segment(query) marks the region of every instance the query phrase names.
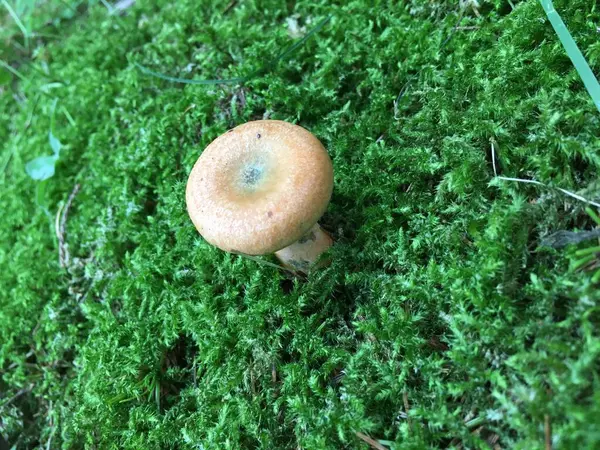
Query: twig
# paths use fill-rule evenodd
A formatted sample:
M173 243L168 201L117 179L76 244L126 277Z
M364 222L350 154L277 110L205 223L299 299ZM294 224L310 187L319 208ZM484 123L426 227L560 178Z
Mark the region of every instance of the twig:
M224 10L222 14L224 15L226 14L237 5L238 1L239 0L232 0L227 6Z
M494 433L492 435L488 437L487 441L490 446L495 446L499 440L499 435Z
M275 264L270 262L251 255L249 255L245 254L239 253L237 255L254 261L264 265L283 270L288 272L292 274L296 274L296 272L281 265Z
M197 370L196 361L194 358L193 369L192 376L193 374L193 380L194 388L197 388Z
M494 175L496 177L498 176L496 166L495 147L494 145L495 143L494 139L490 139L491 147L492 160Z
M403 401L408 424L410 429L412 430L412 423L409 414L410 407L408 398L408 394L405 390L403 393Z
M121 12L121 13L125 11L127 9L134 5L136 0L119 0L114 6L114 11Z
M569 196L583 202L600 208L600 203L595 202L587 199L579 195L558 187L556 189ZM521 179L508 177L498 176L497 178L502 180L533 184L548 188L549 186L545 184L535 180Z
M254 397L255 396L257 395L256 384L255 376L252 367L250 369L250 373L251 391Z
M53 429L47 442L46 446L46 450L50 450L51 448L52 439L53 439L56 429L57 428L53 428Z
M387 450L387 448L375 440L368 436L360 432L355 432L356 436L363 441L372 447L378 450Z
M32 390L35 384L31 384L29 387L21 389L17 393L0 405L1 408L3 408L11 403L17 399L24 394Z
M552 434L550 418L548 414L546 414L544 419L545 441L545 450L552 450L552 442L551 437Z
M334 376L332 381L336 384L340 383L342 379L346 376L346 372L343 369L339 371L339 373Z
M442 44L440 48L440 50L444 48L449 42L452 38L453 36L456 32L465 15L466 7L463 6L459 14L459 17L455 25L447 37Z
M66 233L66 223L69 211L73 201L80 188L80 184L76 184L73 189L64 207L59 208L56 218L55 229L59 244L58 248L59 252L59 260L60 266L64 268L68 266L70 260L70 256L65 239Z
M245 107L247 102L246 101L245 92L243 88L240 89L239 101L242 112Z
M394 109L394 119L397 120L399 111L399 106L398 106L400 101L404 96L408 90L412 81L414 78L414 76L410 78L409 79L402 88L393 103Z
M548 188L551 187L536 180L532 180L516 178L500 176L497 175L495 151L495 140L492 138L490 141L491 145L492 161L493 165L494 175L497 179L500 179L506 181L510 181L533 184ZM569 196L583 202L600 208L600 203L595 202L587 199L577 194L571 192L557 186L556 189L568 196Z
M191 104L183 111L182 115L184 115L189 111L192 109L194 109L196 106L197 105L193 103Z

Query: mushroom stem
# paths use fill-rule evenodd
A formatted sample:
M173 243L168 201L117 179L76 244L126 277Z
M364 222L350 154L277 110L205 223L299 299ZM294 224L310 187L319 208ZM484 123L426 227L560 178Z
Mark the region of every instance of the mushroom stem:
M274 253L284 266L297 272L308 273L311 268L317 261L320 255L332 246L333 240L329 234L323 230L317 222L306 235L294 243Z

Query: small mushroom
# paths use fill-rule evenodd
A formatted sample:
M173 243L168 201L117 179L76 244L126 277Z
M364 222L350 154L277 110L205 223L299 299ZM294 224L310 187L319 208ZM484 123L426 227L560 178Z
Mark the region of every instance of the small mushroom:
M320 228L317 222L327 208L333 189L333 170L331 161L321 142L312 134L300 126L277 120L260 120L246 123L230 130L217 138L204 150L191 171L186 188L186 200L189 216L200 234L210 243L225 251L253 255L275 254L286 267L298 272L307 273L322 253L332 245L332 238Z

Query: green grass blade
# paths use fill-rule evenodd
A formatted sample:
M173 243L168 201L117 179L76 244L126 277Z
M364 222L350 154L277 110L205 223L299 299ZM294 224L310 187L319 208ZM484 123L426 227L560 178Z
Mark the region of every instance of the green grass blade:
M593 219L596 224L600 226L600 218L596 212L589 207L586 207L585 210L588 215Z
M172 82L188 84L195 85L207 85L230 84L235 84L242 83L248 79L248 77L244 77L228 79L204 79L200 80L194 79L187 79L176 77L169 76L152 70L138 63L134 63L142 72L148 75L168 81Z
M585 255L600 253L600 246L595 246L597 247L591 247L575 251L575 255L579 257L582 256L587 256Z
M24 75L4 61L0 59L0 67L4 68L13 74L17 77L22 81L27 81L27 80Z
M26 48L29 49L29 33L28 31L16 13L12 8L9 3L5 0L0 0L4 6L7 10L10 16L11 16L22 33L24 37L25 45Z
M579 74L585 86L593 100L600 113L600 85L580 50L571 35L562 19L554 7L552 0L539 0L546 14L561 42L571 60Z
M573 265L573 270L577 270L595 259L596 259L595 255L590 255L588 256L583 258L576 261Z
M168 81L173 82L194 85L207 85L230 84L241 84L255 77L265 73L274 68L280 62L300 47L312 36L323 28L332 17L331 14L321 21L302 38L297 42L293 44L283 51L279 56L265 64L262 68L245 77L240 77L228 79L187 79L178 77L174 77L158 72L152 70L138 63L134 63L142 72L148 75Z
M311 37L322 29L331 19L333 15L330 15L323 19L303 37L295 43L290 46L285 50L274 60L273 59L272 66L277 64L307 42Z

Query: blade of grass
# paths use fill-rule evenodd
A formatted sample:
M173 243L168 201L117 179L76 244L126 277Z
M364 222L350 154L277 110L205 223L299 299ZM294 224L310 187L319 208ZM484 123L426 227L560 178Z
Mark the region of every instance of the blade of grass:
M583 55L571 35L562 19L554 7L552 0L540 0L540 3L567 53L580 76L588 92L595 104L600 113L600 85Z
M77 13L77 9L64 0L58 0L59 2L72 12L76 14Z
M590 208L588 207L586 207L585 211L594 221L596 224L600 226L600 218L596 212Z
M578 250L575 252L575 256L587 256L585 255L600 253L600 246L595 246L597 247L591 247L584 249Z
M113 17L114 19L121 28L124 28L124 24L120 17L117 17L119 16L115 14L115 8L109 3L105 0L100 0L101 3L107 8L108 14L108 15Z
M27 81L27 80L23 74L22 74L4 61L0 59L0 66L4 68L16 76L22 81Z
M77 127L77 125L74 119L69 112L65 107L61 105L61 110L71 125L71 126L76 127Z
M356 436L361 440L370 446L371 448L379 450L387 450L387 448L379 442L373 439L367 435L361 432L355 432Z
M12 8L9 3L5 0L0 0L19 28L22 33L24 37L25 45L26 48L29 49L29 33L28 31L16 13Z
M235 84L242 83L248 80L250 77L243 77L228 79L205 79L201 80L193 79L187 79L176 77L174 77L157 72L154 71L138 63L134 63L142 72L148 75L168 81L178 83L188 84L195 85L206 85L229 84Z
M230 84L242 84L275 68L277 64L300 47L312 36L323 28L332 17L331 14L321 21L302 38L290 46L277 57L267 63L261 68L247 76L228 79L188 79L166 75L162 73L154 71L138 63L133 64L143 72L148 75L168 81L173 82L194 85L207 85Z
M596 259L595 255L590 255L577 261L573 264L573 270L576 270L580 268L586 264Z
M276 58L270 63L274 66L278 64L282 60L288 56L307 42L311 37L322 29L331 19L333 15L330 15L323 19L303 37L295 43L290 46Z

